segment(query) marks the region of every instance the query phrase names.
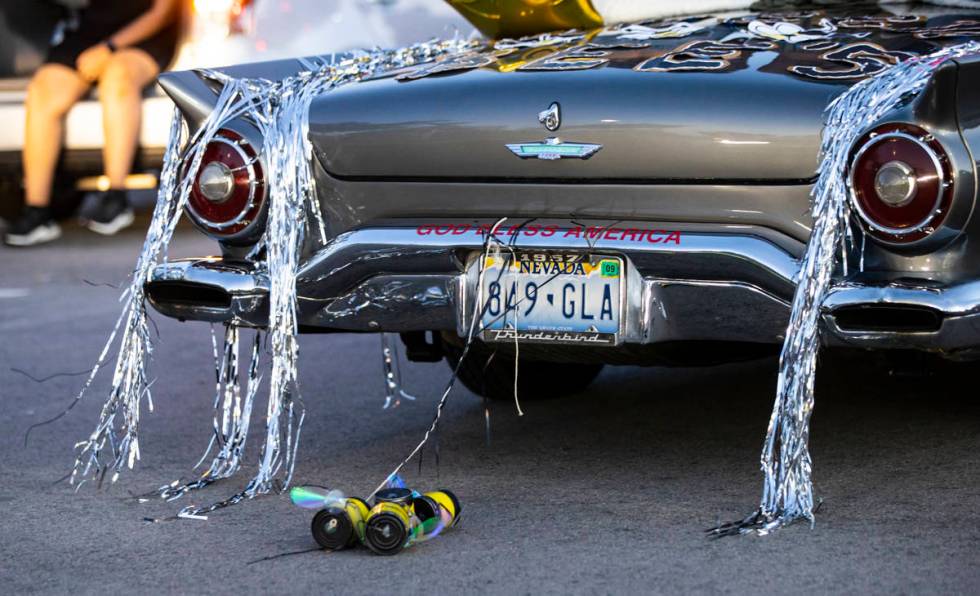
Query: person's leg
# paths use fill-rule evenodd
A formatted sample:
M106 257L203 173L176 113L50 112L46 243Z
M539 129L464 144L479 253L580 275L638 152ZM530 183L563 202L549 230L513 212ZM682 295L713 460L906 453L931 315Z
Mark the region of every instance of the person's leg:
M132 223L134 219L133 213L127 202L124 188L126 177L130 172L139 140L142 110L142 92L144 87L153 81L159 72L156 62L144 51L132 48L117 51L110 59L99 79L99 95L103 110L104 143L103 148L103 162L110 190L101 195L97 205L85 218L87 227L91 230L104 235L114 234Z
M60 64L45 64L37 71L29 84L26 102L26 120L23 159L26 206L20 216L12 222L4 235L4 243L13 246L30 246L52 241L60 236L61 229L51 216L49 208L54 175L62 143L64 117L72 106L83 96L90 86L72 69Z
M145 51L134 48L127 48L115 52L99 79L99 96L103 109L103 124L105 140L103 150L104 169L111 188L122 189L126 178L130 171L138 144L141 124L143 88L155 80L160 71L156 63Z
M49 206L54 175L62 143L64 117L73 105L86 93L90 86L72 69L60 64L45 64L37 71L29 84L26 103L26 122L23 160L26 201L28 206L44 207Z

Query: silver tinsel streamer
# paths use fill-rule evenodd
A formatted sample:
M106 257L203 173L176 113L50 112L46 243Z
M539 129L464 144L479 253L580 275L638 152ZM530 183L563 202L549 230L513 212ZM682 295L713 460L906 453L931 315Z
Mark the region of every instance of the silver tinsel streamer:
M474 339L482 329L481 317L489 304L485 303L475 302L470 319L470 323L462 352L449 380L439 400L433 420L420 441L406 457L386 476L385 480L374 489L368 496L369 501L379 491L388 486L397 478L402 470L415 456L419 454L437 430L440 421L449 397L455 385L461 367L465 361ZM498 254L500 243L496 235L501 225L505 222L507 218L502 218L497 221L484 238L484 245L479 264L477 287L482 287L486 273L485 264L489 255Z
M844 272L846 268L845 239L850 239L850 186L847 174L852 147L861 136L890 112L914 98L925 86L938 67L948 60L980 52L980 44L972 42L906 61L855 85L834 100L826 109L818 179L812 191L814 226L800 269L785 341L780 359L777 393L761 456L764 486L759 510L744 520L709 530L715 536L743 533L763 534L802 518L813 522L814 501L811 475L811 458L808 450L809 422L813 410L816 360L820 345L819 334L820 307L831 286L838 254L842 255Z
M406 392L403 388L397 334L393 333L381 333L383 367L385 384L385 401L383 405L383 409L395 408L399 406L402 398L415 402L416 397Z
M266 436L256 474L241 493L206 507L186 507L180 514L193 517L256 495L283 489L290 483L303 415L297 379L298 356L295 275L308 224L307 217L312 212L321 243L327 241L310 168L312 148L308 139L309 106L313 99L341 85L389 71L420 64L475 48L474 43L455 40L418 44L401 50L361 52L325 63L319 70L303 71L280 81L236 79L215 71L204 74L222 85L211 115L190 139L182 139L180 114L175 112L154 215L130 285L123 296L124 309L99 359L100 364L113 346L119 329L123 331L110 393L94 432L80 444L71 479L78 486L90 475L101 479L110 468L115 482L123 466L131 468L139 458L138 435L141 403L145 397L151 407L147 366L152 349L143 287L154 267L166 259L167 248L185 205L205 149L218 130L244 115L256 126L263 138L261 153L266 163L269 210L267 227L260 243L266 253L262 271L270 277L270 313L268 333L272 351L269 397L266 413ZM222 444L208 471L196 483L167 485L159 493L166 498L175 498L238 470L251 401L258 383L256 343L246 398L239 416L220 433ZM225 385L225 404L236 404L237 364L218 380ZM237 350L237 330L228 330L224 352L229 360ZM76 402L81 398L100 368L97 363ZM111 448L112 461L106 461L104 449Z
M176 499L190 491L207 486L217 480L230 477L240 469L247 440L252 409L262 377L258 374L261 334L256 331L252 346L244 398L239 371L239 327L228 325L226 329L222 353L219 357L213 332L212 338L216 367L216 392L214 404L213 433L207 448L195 468L199 467L215 447L219 450L207 470L203 472L197 480L186 483L176 481L159 489L159 496L169 501Z
M71 476L71 483L80 486L90 474L100 482L111 468L113 483L124 467L132 468L140 457L138 434L141 402L145 398L152 412L152 400L146 366L152 351L152 345L145 306L144 284L153 268L165 254L191 188L192 178L180 176L181 163L189 163L191 172L200 167L204 144L192 144L181 157L182 133L181 120L175 110L170 132L171 138L160 179L160 191L150 226L130 284L121 297L123 310L84 386L76 396L72 405L83 397L115 342L118 332L123 330L109 396L103 407L98 425L88 439L77 444L79 450ZM219 120L229 118L227 99L236 92L235 86L228 86L220 95L214 121L202 127L195 139L211 138L218 128ZM109 446L112 461L107 461L103 450Z

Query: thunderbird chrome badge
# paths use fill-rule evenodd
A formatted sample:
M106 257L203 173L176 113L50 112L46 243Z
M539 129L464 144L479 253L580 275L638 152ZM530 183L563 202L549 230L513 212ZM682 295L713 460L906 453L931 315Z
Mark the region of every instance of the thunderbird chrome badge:
M567 158L587 159L601 149L602 145L589 143L565 142L557 137L549 137L541 141L535 141L511 144L506 145L509 150L522 159L557 160ZM549 131L557 131L561 124L561 114L560 105L554 101L547 109L539 113L538 117L539 121Z
M542 141L507 144L508 149L520 158L529 159L555 160L567 158L587 159L601 149L603 145L571 142L564 142L556 137L550 137Z

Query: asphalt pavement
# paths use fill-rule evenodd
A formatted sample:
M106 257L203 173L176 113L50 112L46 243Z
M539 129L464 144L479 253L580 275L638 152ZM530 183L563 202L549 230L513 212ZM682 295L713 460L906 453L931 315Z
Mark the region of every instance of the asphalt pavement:
M118 286L133 265L142 237L137 229L108 240L70 226L60 243L28 250L0 250L0 593L459 593L660 593L693 592L774 593L975 593L980 579L980 407L973 369L960 367L959 376L891 377L845 357L821 368L812 433L816 493L825 500L813 529L800 523L769 536L707 540L703 529L748 514L757 503L761 482L757 461L775 388L775 359L698 369L607 368L588 392L565 399L521 403L526 415L518 417L512 404L494 404L488 431L482 402L460 387L451 397L438 439L439 462L432 447L404 475L409 484L422 488L449 487L463 501L463 523L446 534L394 557L378 557L364 550L268 557L311 548L310 513L293 506L285 495L259 498L198 519L147 524L143 518L171 515L184 504L213 502L240 490L253 470L260 437L253 434L244 473L175 503L139 503L130 497L187 474L208 442L214 375L208 327L155 317L161 335L154 357L154 412L143 411L141 463L107 490L86 485L76 492L60 479L71 467L74 446L94 428L109 380L104 374L72 413L24 438L26 428L63 410L83 382L81 376L57 376L40 383L27 377L82 372L94 362L118 313ZM420 439L450 372L444 364L411 364L404 369L406 386L418 399L384 411L379 338L371 335L320 335L301 338L301 382L307 410L294 482L327 485L355 495L368 493ZM174 244L173 256L212 254L217 246L193 230L181 229Z

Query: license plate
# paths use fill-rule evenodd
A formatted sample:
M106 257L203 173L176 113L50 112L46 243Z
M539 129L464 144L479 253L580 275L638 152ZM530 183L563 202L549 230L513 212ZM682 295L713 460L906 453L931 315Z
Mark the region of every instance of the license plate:
M513 255L505 254L485 257L483 278L478 296L482 309L481 322L482 336L485 341L526 341L547 343L596 344L615 344L620 330L623 263L619 257L548 253L519 253Z

